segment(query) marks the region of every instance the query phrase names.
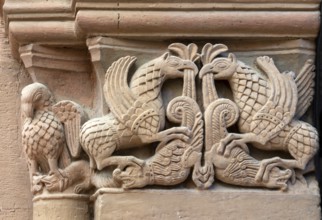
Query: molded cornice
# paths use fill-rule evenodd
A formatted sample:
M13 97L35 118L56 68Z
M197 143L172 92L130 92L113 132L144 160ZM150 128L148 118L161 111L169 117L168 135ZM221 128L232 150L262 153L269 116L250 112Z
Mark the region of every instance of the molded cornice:
M96 36L104 36L130 38L166 39L217 38L315 38L318 32L320 19L319 8L320 0L281 0L277 1L261 0L244 0L214 1L206 0L198 1L186 0L176 4L169 0L157 1L132 1L128 3L124 1L114 1L102 0L98 1L80 0L53 0L49 1L31 0L26 1L14 0L7 0L3 8L7 31L12 44L22 45L32 43L63 45L85 45L86 38Z

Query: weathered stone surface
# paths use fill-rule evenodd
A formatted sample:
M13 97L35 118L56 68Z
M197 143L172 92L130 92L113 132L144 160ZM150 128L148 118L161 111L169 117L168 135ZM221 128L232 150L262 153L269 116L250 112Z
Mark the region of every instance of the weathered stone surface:
M0 151L0 173L2 177L0 180L0 220L19 219L30 219L32 214L32 207L29 180L27 172L27 165L25 160L25 156L22 151L19 132L20 118L19 108L20 110L19 92L22 86L30 82L30 80L20 64L12 58L9 43L4 33L4 27L2 19L0 25L0 116L0 134L1 138Z
M95 203L95 219L99 220L110 219L116 220L121 219L160 219L164 220L185 219L194 219L207 220L211 219L222 220L249 219L249 220L284 219L300 220L305 219L316 220L320 220L320 207L319 209L320 197L316 182L310 182L310 187L307 189L291 189L287 192L264 190L227 188L219 184L213 189L205 191L179 190L159 190L155 189L124 191L102 190L101 194L98 194Z
M318 149L318 134L312 126L304 122L313 120L310 113L304 115L313 98L315 45L314 40L317 35L320 23L319 0L263 0L194 1L146 0L120 1L71 0L31 1L7 0L4 9L5 27L11 48L11 57L8 44L0 32L1 59L0 110L0 132L3 151L0 155L0 174L14 173L1 181L3 196L0 201L0 219L25 219L31 216L29 186L21 143L27 156L30 174L31 188L34 193L34 219L88 219L87 197L69 193L91 193L94 186L104 193L95 197L95 219L182 219L320 219L318 187L306 174L314 170L309 163ZM269 190L239 188L220 184L217 180L233 185L254 187L281 188L284 192ZM126 189L148 187L143 190L124 191L106 190L102 187L113 187ZM166 190L148 189L149 185L172 185ZM31 79L25 75L19 64L13 61L13 57L21 60ZM21 102L18 101L20 88L31 81L35 82L23 89ZM26 120L20 122L19 105ZM210 188L210 191L198 191L192 182L199 188ZM305 178L309 184L305 187Z
M84 195L64 194L65 195L58 194L53 195L44 195L38 196L33 199L33 220L75 220L89 220L90 213L88 205L88 196Z

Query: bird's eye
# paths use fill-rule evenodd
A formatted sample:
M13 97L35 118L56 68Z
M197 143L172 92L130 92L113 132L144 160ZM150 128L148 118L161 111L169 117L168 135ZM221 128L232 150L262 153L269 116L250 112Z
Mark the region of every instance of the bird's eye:
M229 63L228 62L223 60L224 61L217 62L214 67L215 69L222 70L227 69L229 67Z
M170 59L168 63L170 67L171 66L174 67L179 65L179 62L177 60L172 59L171 61Z

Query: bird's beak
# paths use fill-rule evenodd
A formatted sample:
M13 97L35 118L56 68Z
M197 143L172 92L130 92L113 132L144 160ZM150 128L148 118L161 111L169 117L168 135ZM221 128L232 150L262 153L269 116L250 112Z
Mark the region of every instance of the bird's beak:
M27 118L33 118L34 113L33 104L29 102L27 103L23 103L21 107L21 112L22 110L23 116L25 116Z
M183 70L188 69L193 71L194 72L194 76L196 76L198 72L198 68L194 62L190 61L184 61L183 66L181 69Z
M210 73L213 73L213 67L212 63L210 63L205 65L204 65L201 69L199 73L199 77L202 78L204 78L202 77Z

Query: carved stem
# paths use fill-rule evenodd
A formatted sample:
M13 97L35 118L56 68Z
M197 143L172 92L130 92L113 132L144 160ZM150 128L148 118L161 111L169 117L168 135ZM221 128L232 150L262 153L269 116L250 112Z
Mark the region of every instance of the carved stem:
M202 84L203 102L203 106L205 110L209 105L209 104L218 99L218 95L214 84L214 78L213 74L206 74L202 79Z
M196 100L196 94L195 79L195 75L193 71L189 69L185 69L187 70L184 70L184 79L183 92L183 96L187 96L193 99L194 100Z

